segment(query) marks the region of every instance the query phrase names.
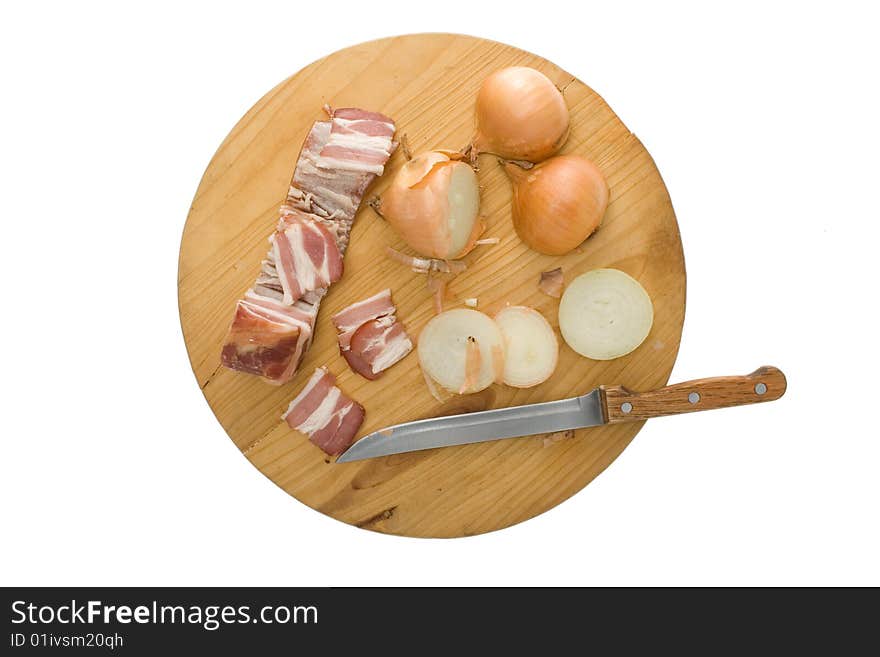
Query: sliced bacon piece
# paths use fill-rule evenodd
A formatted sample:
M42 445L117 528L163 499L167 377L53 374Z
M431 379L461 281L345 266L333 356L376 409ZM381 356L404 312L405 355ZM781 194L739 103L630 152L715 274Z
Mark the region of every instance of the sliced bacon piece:
M394 133L394 124L366 119L347 119L339 117L334 117L331 126L331 134L336 134L347 135L358 134L370 137L387 137L390 139Z
M389 156L388 152L350 146L344 143L329 144L322 150L318 166L324 168L330 168L369 173L381 176L384 171L384 164Z
M374 380L378 379L381 373L373 373L370 363L357 352L350 349L340 350L351 370L369 380Z
M364 323L394 313L396 309L392 302L390 289L386 289L373 296L350 305L342 310L332 317L332 321L339 334L338 338L340 349L344 351L349 349L351 338L356 330Z
M321 149L317 163L318 168L359 173L371 173L377 175L382 175L385 163L397 145L391 141L395 128L393 121L384 115L355 108L343 108L328 111L331 119L329 137Z
M350 349L342 353L351 366L350 355L367 366L363 370L352 366L355 371L369 379L377 378L381 373L402 359L413 349L413 345L402 324L396 320L393 314L363 323L351 337Z
M330 109L326 108L331 120L315 122L304 144L288 194L288 205L322 216L340 219L350 224L366 189L375 177L384 171L384 164L397 146L392 140L395 128L394 122L388 116L355 108Z
M396 309L392 301L390 288L371 297L351 305L336 314L332 319L337 329L340 351L352 370L370 380L374 380L384 371L406 356L412 350L413 345L402 324L396 321Z
M322 216L305 211L298 207L285 203L280 207L280 217L277 230L284 230L292 224L300 220L315 222L325 227L332 236L341 255L345 253L348 243L351 224L343 219Z
M309 212L329 217L335 215L351 222L366 188L375 177L372 173L344 171L338 171L329 166L319 167L320 152L330 139L331 121L314 123L298 161L291 185L288 193L287 204Z
M283 302L290 305L306 293L327 287L341 278L343 271L342 257L333 234L323 224L313 221L296 217L285 222L285 228L276 231L273 237L273 251L275 267L283 290Z
M335 119L366 120L379 122L394 125L393 121L389 117L377 112L373 112L357 108L339 108L333 109L328 106L326 109L331 118Z
M257 375L274 384L280 384L289 380L298 365L304 345L308 342L312 328L307 324L292 320L254 304L242 300L237 303L236 312L223 346L221 357L222 364L228 368Z
M327 372L326 368L318 368L297 396L290 402L287 410L282 417L293 428L297 428L304 423L327 396L334 385L335 380L333 376Z
M282 417L290 427L308 435L311 442L333 457L342 453L352 442L363 421L365 413L362 406L342 393L335 385L335 377L323 367L316 369L304 388L290 403L287 410Z

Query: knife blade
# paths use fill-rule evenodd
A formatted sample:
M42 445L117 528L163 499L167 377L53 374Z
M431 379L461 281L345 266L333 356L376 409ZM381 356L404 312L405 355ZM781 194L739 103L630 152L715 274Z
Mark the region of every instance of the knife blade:
M337 464L401 453L598 426L602 424L645 420L650 418L775 400L783 395L787 386L784 374L775 367L765 366L745 376L712 377L673 385L646 392L634 392L623 386L601 386L582 396L556 401L412 421L388 427L367 435L356 442L336 459Z
M336 462L341 463L399 453L481 442L598 425L604 423L600 392L598 388L583 396L557 401L413 421L392 426L370 434L359 440L338 458Z

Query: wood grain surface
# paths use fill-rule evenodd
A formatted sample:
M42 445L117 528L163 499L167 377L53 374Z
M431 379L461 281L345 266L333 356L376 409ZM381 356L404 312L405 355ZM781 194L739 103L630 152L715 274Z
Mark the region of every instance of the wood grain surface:
M678 414L772 401L777 400L785 394L787 383L784 374L776 367L764 366L747 375L704 378L675 384L654 390L635 392L623 386L601 386L602 396L605 406L605 417L609 423L626 422Z
M389 38L353 46L314 62L266 94L234 127L208 166L194 198L183 235L179 263L179 309L189 357L198 382L215 415L242 453L265 475L303 503L338 520L375 531L419 537L456 537L496 530L540 514L578 492L615 459L641 428L639 421L579 431L564 438L540 436L408 454L338 465L279 419L283 411L317 366L327 365L344 391L364 405L367 417L359 436L391 424L444 414L547 401L582 394L601 384L620 384L639 391L666 384L679 348L685 305L685 270L678 228L667 191L650 155L599 95L571 75L542 58L507 45L460 35L424 34ZM479 174L487 237L500 237L500 245L479 248L465 258L470 268L452 282L447 307L461 307L463 298L478 297L479 309L492 314L509 303L535 306L558 331L558 300L542 295L537 286L540 272L561 266L566 280L597 267L617 267L639 280L654 301L654 328L639 349L616 361L598 362L582 358L562 343L558 370L545 384L522 390L499 386L442 404L435 402L424 384L415 352L372 383L351 372L339 355L330 316L349 303L391 286L400 317L414 337L434 314L424 278L382 257L384 246L407 249L391 229L364 204L355 222L342 280L331 288L320 309L314 342L293 382L277 387L219 366L220 350L236 301L254 281L303 140L324 103L381 111L393 117L414 151L444 147L458 149L467 143L473 130L474 98L480 82L492 71L514 64L539 68L562 89L572 117L572 133L562 152L582 154L597 163L610 184L611 201L601 229L575 252L555 258L528 250L515 236L510 219L510 184L493 157L481 156ZM398 150L368 196L381 191L405 159Z

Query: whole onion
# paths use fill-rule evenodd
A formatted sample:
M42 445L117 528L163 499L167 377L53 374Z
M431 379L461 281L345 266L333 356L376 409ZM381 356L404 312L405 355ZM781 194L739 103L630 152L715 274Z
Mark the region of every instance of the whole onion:
M485 79L478 93L476 104L476 132L470 149L472 158L481 153L492 153L505 159L539 162L551 156L560 149L568 137L570 124L568 109L561 93L549 78L537 70L527 67L509 67L495 72Z
M562 255L574 249L595 231L599 226L609 201L609 188L600 170L586 158L575 155L559 155L528 169L512 162L505 163L504 167L513 184L512 214L515 230L523 242L536 251L550 255Z

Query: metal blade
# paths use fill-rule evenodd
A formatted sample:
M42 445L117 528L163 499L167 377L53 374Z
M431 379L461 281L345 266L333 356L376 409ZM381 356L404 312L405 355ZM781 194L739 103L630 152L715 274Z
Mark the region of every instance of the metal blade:
M585 395L564 400L420 420L392 426L368 435L354 443L348 450L338 457L336 463L342 463L400 453L538 434L605 424L599 390L597 389Z

